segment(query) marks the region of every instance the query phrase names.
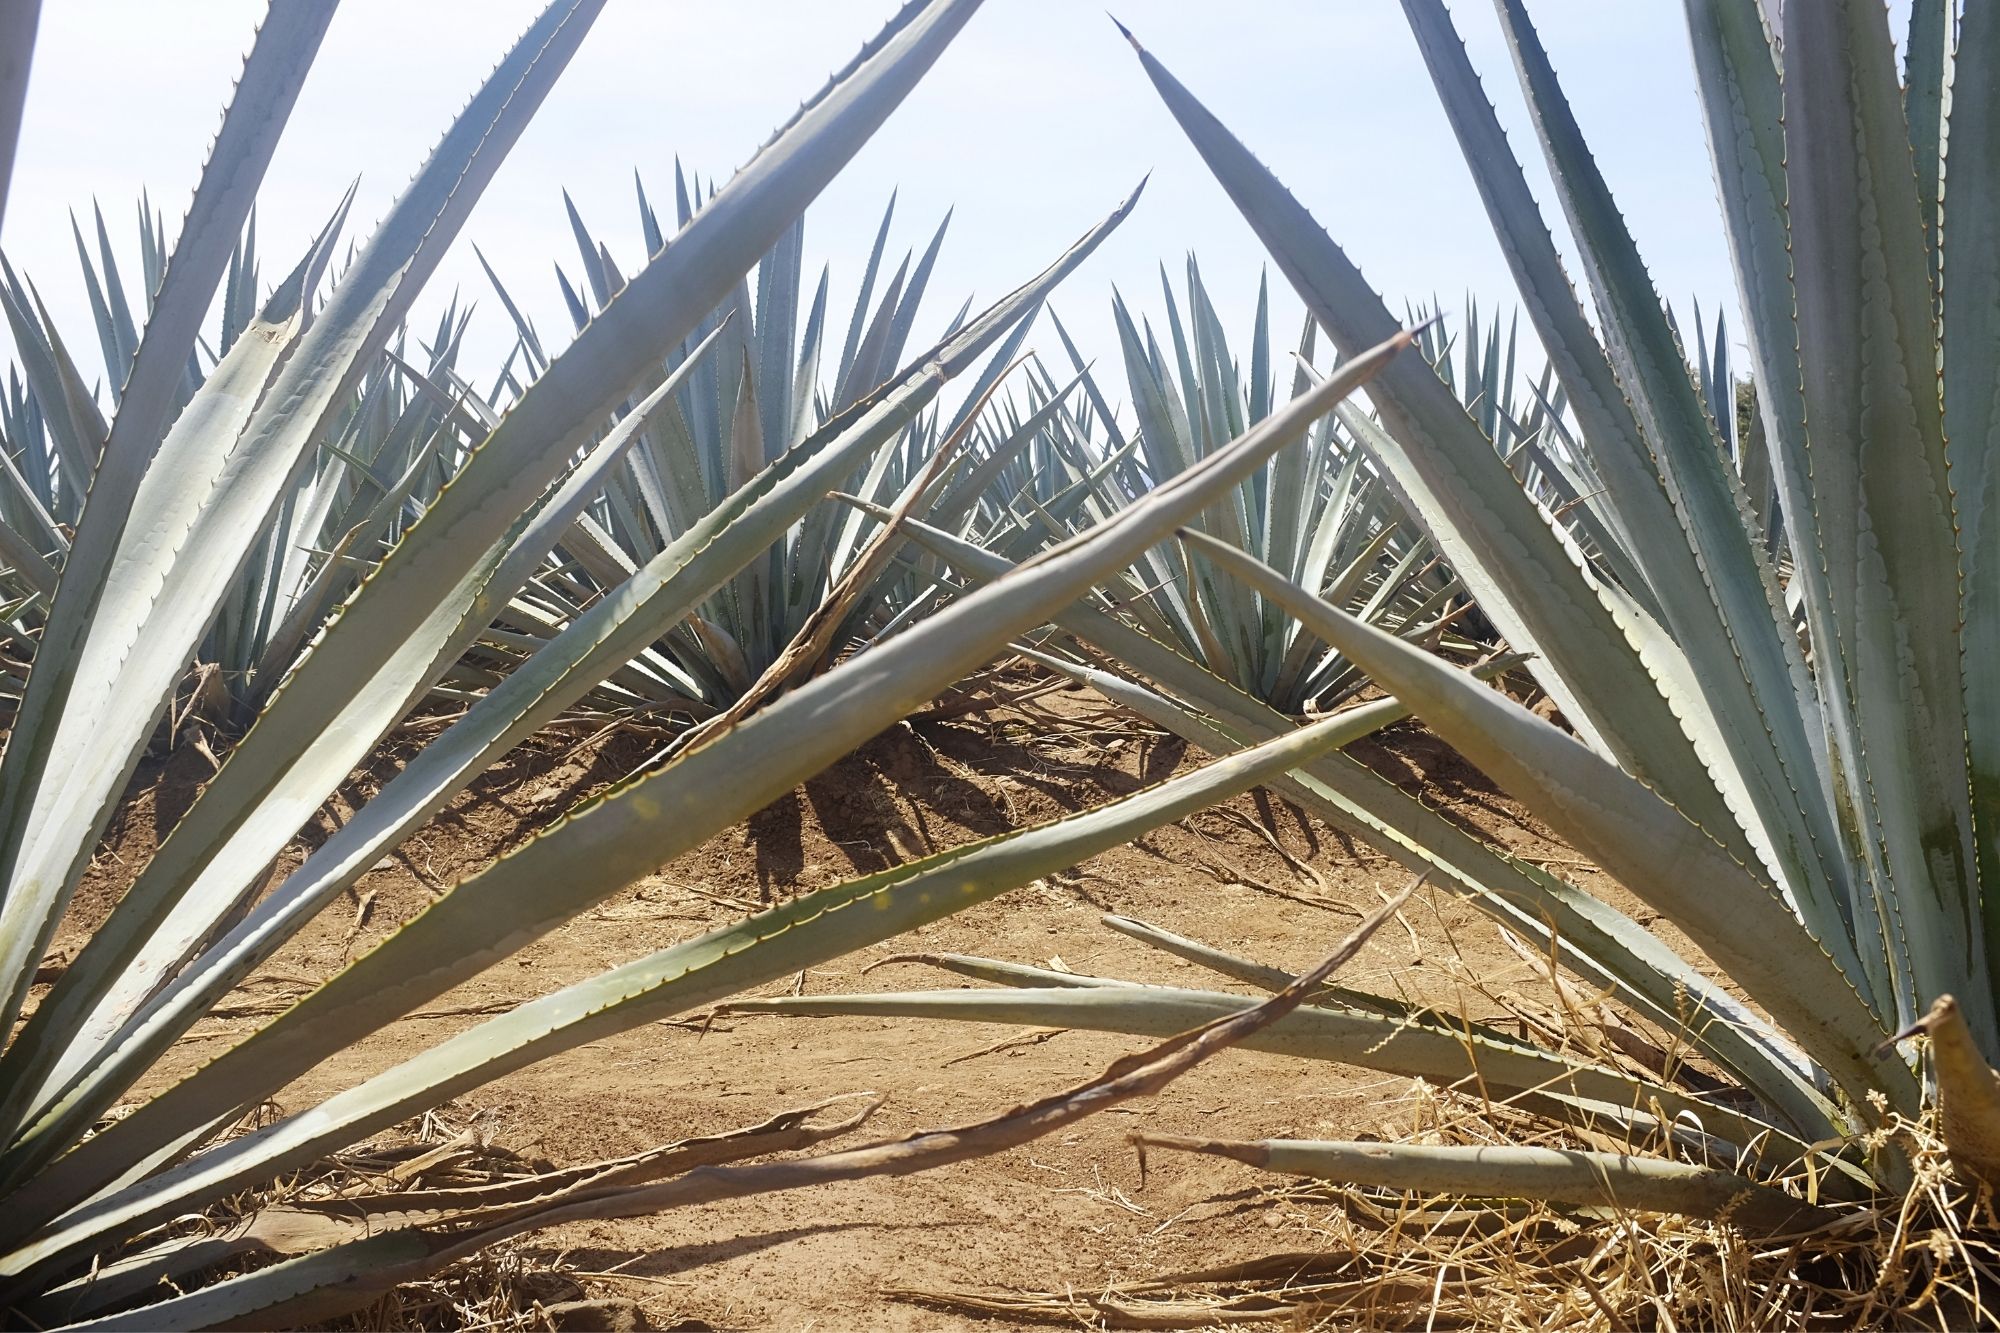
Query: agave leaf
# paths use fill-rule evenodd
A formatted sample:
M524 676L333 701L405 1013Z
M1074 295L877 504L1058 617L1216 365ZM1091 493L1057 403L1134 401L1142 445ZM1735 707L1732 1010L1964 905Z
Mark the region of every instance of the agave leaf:
M791 433L796 414L794 402L796 368L790 361L797 340L803 241L803 219L786 232L759 268L755 326L759 334L762 362L754 371L760 397L758 415L765 424L764 462L772 461L795 441Z
M879 366L883 370L900 362L917 314L922 296L927 289L953 215L953 210L948 209L911 274L895 313Z
M1935 290L1939 279L1939 227L1946 126L1955 102L1955 47L1956 7L1948 0L1916 0L1911 8L1903 76L1904 103L1911 151L1917 175L1919 203L1923 215L1931 282ZM1979 58L1975 54L1969 62L1976 66Z
M145 1333L162 1328L214 1327L239 1318L257 1319L263 1312L354 1280L357 1276L423 1260L434 1248L421 1232L393 1231L331 1249L296 1256L223 1282L203 1286L167 1301L93 1319L77 1327Z
M2000 14L1978 5L1963 15L1951 94L1953 155L1947 218L1952 234L1943 278L1944 404L1965 581L1962 639L1974 819L1981 885L2000 885L2000 822L1990 813L2000 809L2000 682L1979 666L2000 649L2000 548L1995 525L2000 519L2000 472L1991 455L2000 438L2000 403L1995 400L1991 375L1978 368L2000 356L2000 218L1993 213L2000 199ZM1989 899L1983 906L1985 950L1990 957L2000 953L2000 907Z
M25 99L31 55L39 16L40 0L26 0L22 4L9 7L0 27L0 76L0 218L4 218L4 210Z
M1221 1156L1282 1174L1303 1175L1342 1184L1493 1199L1522 1198L1623 1211L1670 1212L1730 1223L1761 1237L1822 1230L1842 1217L1838 1210L1813 1205L1746 1176L1705 1166L1606 1152L1504 1145L1467 1147L1277 1140L1240 1142L1143 1133L1134 1137L1141 1148L1163 1148Z
M1828 572L1833 618L1813 626L1817 658L1852 691L1873 809L1873 836L1879 838L1912 968L1898 995L1900 1017L1908 1019L1917 994L1957 993L1983 1046L2000 1045L1978 907L1966 767L1966 715L1960 663L1959 549L1937 384L1936 328L1916 176L1908 167L1910 146L1886 14L1871 4L1841 0L1808 18L1795 8L1782 19L1788 198L1805 410L1813 469L1817 554Z
M908 259L907 254L891 279L861 342L857 348L855 359L835 399L838 404L850 401L867 391L876 381L908 275Z
M136 349L136 330L131 329L129 311L126 312L126 330L122 330L113 314L95 265L73 212L70 216L72 235L86 287L86 294L97 330L100 350L114 386L112 393L114 406L122 390L124 369L128 368L131 355ZM120 336L123 331L130 331L130 342L126 343ZM101 209L97 214L98 226L102 228ZM116 281L108 272L105 281Z
M893 955L871 964L867 970L882 966L909 963L922 964L955 974L1004 986L1016 987L1093 988L1130 986L1134 983L960 954L913 953Z
M853 310L850 317L848 330L833 382L844 390L848 385L864 334L864 325L870 309L874 287L885 249L896 203L896 194L892 192L877 231ZM836 409L847 404L837 401Z

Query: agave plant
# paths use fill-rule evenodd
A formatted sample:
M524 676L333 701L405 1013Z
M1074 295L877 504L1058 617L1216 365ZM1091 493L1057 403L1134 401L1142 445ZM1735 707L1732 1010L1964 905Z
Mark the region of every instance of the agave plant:
M1177 379L1148 326L1143 341L1122 299L1113 308L1122 330L1137 429L1123 429L1104 387L1056 317L1050 318L1071 363L1071 379L1059 381L1033 352L1022 358L1018 389L1004 386L997 356L980 385L996 393L984 412L973 412L985 394L968 398L947 434L957 448L931 460L937 472L912 488L922 456L886 458L842 498L873 520L894 522L891 497L904 495L904 518L1019 561L1118 513L1273 410L1267 319L1260 310L1250 375L1233 359L1193 262L1188 271L1192 334L1167 290L1168 317L1178 355ZM1445 612L1457 591L1401 532L1361 451L1329 416L1204 520L1266 550L1275 540L1372 613L1432 642L1463 607ZM1100 591L1107 604L1183 655L1294 712L1336 701L1353 676L1327 648L1270 608L1270 634L1260 634L1266 614L1258 599L1197 575L1172 551L1150 554ZM944 566L906 556L902 573L874 576L867 600L847 616L843 638L864 643L897 631L950 598L957 589Z
M723 1142L558 1172L517 1194L363 1201L310 1227L265 1209L222 1237L196 1237L168 1225L542 1057L742 990L934 920L1287 770L1401 714L1393 700L1332 719L1110 807L973 844L811 895L524 1003L296 1113L236 1134L239 1118L299 1076L781 795L1058 612L1213 503L1411 342L1401 332L1115 519L801 687L567 817L476 874L253 1035L185 1077L140 1094L163 1052L237 984L487 765L616 671L750 565L1013 331L1125 216L1129 200L1050 266L764 465L499 681L297 868L264 889L273 860L308 815L443 674L559 545L657 415L717 351L719 331L665 367L919 79L976 10L976 0L927 0L907 6L554 355L297 660L238 746L51 986L36 981L46 950L177 677L282 506L308 449L339 417L483 187L598 13L594 0L555 0L510 50L322 301L318 246L175 415L187 361L330 7L275 5L260 30L123 383L0 766L0 971L9 1037L0 1057L0 1306L25 1323L151 1328L319 1319L491 1241L564 1218L612 1216L832 1178L841 1171L722 1166L660 1182L696 1163L811 1145L844 1128L781 1120ZM863 1156L870 1169L914 1170L922 1145L893 1144Z
M1357 616L1436 650L1449 637L1453 650L1476 655L1485 645L1468 640L1457 623L1476 610L1380 474L1363 441L1380 426L1358 409L1344 408L1311 431L1302 450L1281 456L1232 503L1206 515L1197 529L1258 556ZM1248 368L1234 358L1194 261L1189 260L1184 321L1163 278L1171 361L1149 325L1136 324L1122 299L1114 307L1143 458L1111 471L1118 505L1201 456L1243 423L1268 415L1275 400L1265 289L1260 285ZM1260 594L1171 553L1134 574L1119 596L1141 627L1240 689L1290 714L1334 707L1366 682L1338 652ZM1562 393L1545 378L1526 395L1518 392L1512 338L1503 357L1498 320L1482 340L1475 304L1456 347L1439 322L1417 314L1421 352L1490 429L1490 438L1530 488L1556 508L1579 493L1561 464ZM1318 326L1309 318L1297 349L1293 394L1312 385ZM1453 353L1463 361L1463 376L1454 380Z
M1821 1202L1900 1184L1908 1164L1884 1126L1920 1115L1934 1086L1960 1168L1984 1177L2000 1127L1992 947L2000 917L1984 894L2000 843L1988 819L2000 733L1983 649L2000 636L1999 548L1986 527L2000 236L1992 217L2000 12L1919 0L1901 75L1883 7L1858 0L1786 5L1775 29L1755 0L1685 0L1690 39L1748 334L1761 439L1729 440L1734 394L1704 345L1693 368L1571 114L1521 0L1498 7L1595 307L1586 315L1440 0L1404 0L1408 17L1568 407L1568 461L1587 470L1593 539L1586 543L1508 469L1485 421L1422 359L1400 359L1369 390L1381 422L1364 440L1397 497L1563 712L1566 730L1335 606L1237 546L1191 531L1193 555L1287 607L1703 951L1751 1009L1610 904L1559 878L1503 857L1333 754L1279 786L1478 904L1722 1068L1752 1097L1746 1104L1481 1032L1433 1052L1423 1014L1382 1019L1383 1001L1301 1010L1265 1036L1273 1047L1451 1082L1472 1076L1558 1118L1734 1164L1740 1185L1702 1197L1687 1174L1714 1168L1648 1156L1412 1153L1348 1144L1258 1145L1236 1155L1344 1181L1479 1195L1512 1194L1708 1213L1830 1144L1838 1150ZM1338 348L1363 347L1395 322L1342 249L1160 62L1141 48L1139 60L1168 108ZM778 1001L787 1010L890 1012L1145 1031L1247 999L1161 988L1086 988L1015 968L1010 990ZM1200 711L1218 752L1277 732L1282 720L1185 671L1144 686L1100 674L1100 684L1164 718ZM1139 673L1148 647L1107 617L1059 622ZM1127 927L1240 979L1270 981L1270 969L1141 927ZM1933 1033L1940 1055L1929 1078L1891 1036ZM928 535L962 567L992 577L1001 562Z
M1025 400L1008 393L990 408L952 474L920 497L918 528L1017 562L1122 510L1270 413L1275 405L1266 301L1261 291L1249 367L1234 358L1195 264L1189 260L1186 321L1162 275L1174 357L1164 354L1148 321L1135 321L1122 297L1114 300L1137 429L1123 429L1105 388L1056 318L1051 317L1076 377L1064 385L1033 355L1025 363ZM1454 623L1475 610L1420 536L1413 537L1343 413L1316 421L1296 451L1287 451L1199 521L1199 527L1285 563L1296 575L1363 616L1423 644L1477 655L1482 647L1458 634ZM1338 654L1272 603L1167 551L1151 553L1100 591L1100 602L1189 664L1291 714L1330 710L1367 683ZM1497 403L1511 427L1517 467L1547 466L1544 424L1561 403L1515 411L1512 364L1472 362L1467 399ZM935 562L909 561L915 567L877 589L882 614L859 628L878 637L951 597L955 584ZM1449 358L1453 349L1430 320L1417 319L1419 348L1427 358ZM1309 323L1299 355L1309 365L1317 339ZM887 506L848 495L859 508L885 519ZM1293 393L1310 390L1318 373L1302 369Z
M829 312L830 271L822 270L808 306L802 284L803 218L759 264L667 360L665 374L716 334L715 354L695 368L524 591L503 610L486 641L488 671L498 674L577 619L590 604L723 504L753 476L876 388L904 357L950 220L938 226L920 257L908 253L883 283L883 262L895 213L890 200L835 356L839 328ZM857 510L827 506L812 510L765 558L747 566L592 695L591 706L622 716L709 721L729 710L741 713L786 683L818 671L870 623L886 620L886 580L861 576L878 522ZM887 507L939 459L941 447L969 455L981 445L964 440L979 402L1017 355L1033 324L1032 311L995 350L950 423L929 408L855 466L838 485ZM566 197L585 280L573 285L559 265L556 280L579 332L627 282L608 246L594 236ZM516 320L521 360L533 370L546 361L540 336L489 266L496 292ZM809 654L800 647L836 590L857 580L862 586L844 590L838 626ZM699 181L691 182L676 165L674 202L682 227L707 203ZM641 233L650 252L662 244L661 225L641 183L637 198ZM946 329L956 333L969 312L962 307Z
M309 450L309 461L243 569L194 656L193 689L179 708L239 730L250 721L307 639L435 496L472 443L461 403L424 393L417 383L450 382L467 318L453 303L442 313L418 371L405 329L399 329ZM20 357L0 406L0 562L0 596L9 597L17 666L25 669L82 510L89 479L124 385L114 377L105 393L85 388L86 378L33 288L0 261L0 300ZM168 252L163 218L142 197L138 218L144 307L132 301L100 212L95 218L95 252L72 226L104 365L115 370L130 364L138 346L138 328L158 294ZM178 413L257 319L260 280L254 210L221 284L212 335L197 340L169 410ZM331 247L346 210L343 202L320 244Z

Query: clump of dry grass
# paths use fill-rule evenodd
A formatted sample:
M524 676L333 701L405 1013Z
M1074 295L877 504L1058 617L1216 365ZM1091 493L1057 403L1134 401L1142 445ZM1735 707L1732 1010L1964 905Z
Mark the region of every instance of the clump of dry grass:
M442 1333L526 1333L557 1328L561 1312L574 1308L589 1295L584 1285L563 1268L560 1256L527 1253L507 1247L500 1247L456 1264L433 1278L400 1286L370 1306L320 1327L331 1330L406 1330Z
M1277 1291L1308 1326L1471 1327L1502 1329L1820 1329L1985 1327L1994 1323L2000 1256L1990 1194L1979 1198L1954 1178L1934 1126L1898 1123L1915 1165L1915 1180L1905 1195L1852 1209L1837 1227L1805 1236L1763 1238L1705 1219L1604 1209L1563 1209L1531 1202L1487 1205L1447 1198L1403 1198L1372 1191L1313 1188L1339 1219L1333 1229L1358 1270L1341 1285L1289 1282ZM1437 1141L1479 1142L1461 1119Z

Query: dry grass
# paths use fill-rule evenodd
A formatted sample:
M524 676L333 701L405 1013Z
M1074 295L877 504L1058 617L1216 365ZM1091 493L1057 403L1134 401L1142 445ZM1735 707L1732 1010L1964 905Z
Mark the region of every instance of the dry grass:
M1303 1233L1293 1248L1254 1259L1079 1292L890 1290L888 1296L957 1312L1084 1327L1209 1329L1263 1322L1296 1329L1684 1330L1964 1329L2000 1323L2000 1222L1991 1192L1959 1184L1932 1124L1897 1121L1891 1129L1913 1156L1915 1180L1907 1193L1853 1208L1836 1228L1770 1240L1715 1222L1661 1214L1557 1207L1534 1202L1421 1197L1302 1181L1265 1191L1276 1223ZM1538 1125L1509 1107L1418 1085L1406 1100L1416 1124L1404 1141L1429 1144L1543 1143L1577 1147L1575 1135ZM1804 1192L1804 1175L1786 1183Z
M530 1178L549 1164L496 1143L474 1116L465 1120L447 1111L426 1114L347 1151L322 1160L270 1186L236 1196L199 1217L169 1229L169 1234L225 1234L236 1224L274 1206L321 1204L346 1197L388 1190L474 1186ZM505 1243L423 1281L401 1285L368 1307L317 1327L335 1330L452 1330L520 1333L564 1327L563 1314L594 1294L562 1255ZM233 1131L245 1133L270 1119L271 1108L262 1108ZM216 1274L259 1265L260 1260L223 1266Z
M563 1327L563 1316L589 1296L580 1279L565 1271L559 1257L526 1254L504 1245L452 1267L434 1278L400 1286L370 1306L340 1320L319 1327L334 1330L419 1330L440 1333L519 1333Z

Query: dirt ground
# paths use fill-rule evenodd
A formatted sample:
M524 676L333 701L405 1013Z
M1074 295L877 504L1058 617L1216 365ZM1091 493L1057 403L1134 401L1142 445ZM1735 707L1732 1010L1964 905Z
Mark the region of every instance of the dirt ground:
M918 1176L829 1186L628 1221L575 1225L537 1234L517 1248L529 1264L560 1260L592 1295L636 1300L654 1328L901 1330L1010 1327L889 1295L891 1289L1076 1289L1313 1246L1328 1233L1327 1207L1230 1162L1156 1153L1143 1184L1125 1135L1134 1128L1221 1137L1403 1135L1416 1112L1410 1084L1359 1069L1230 1051L1184 1077L1159 1098L1108 1113L1020 1151ZM1203 758L1078 692L1046 696L1043 720L1009 712L897 727L794 793L286 1090L277 1101L294 1110L516 1002L737 918L767 903L970 839L1106 801ZM871 1091L889 1099L863 1135L884 1136L983 1118L1093 1074L1142 1041L1077 1031L1010 1043L1021 1031L997 1026L735 1015L706 1028L656 1022L509 1076L443 1108L443 1125L475 1125L509 1148L565 1166L742 1125L841 1093ZM952 951L1186 987L1242 989L1102 926L1104 913L1129 915L1271 965L1307 967L1409 877L1398 865L1259 791L879 948L848 957L767 993L944 987L969 983L920 966L866 967L893 952ZM246 985L235 1014L206 1021L173 1051L159 1081L202 1062L534 827L643 760L646 742L618 735L585 744L543 737L489 774ZM1547 987L1476 910L1426 888L1339 978L1344 985L1493 1013L1465 979L1546 999ZM1593 888L1603 884L1439 741L1409 724L1353 750L1411 790L1485 828L1520 855L1549 858ZM187 749L144 772L65 931L73 944L211 771L201 754ZM393 768L394 752L374 772L356 775L305 842L322 835Z

